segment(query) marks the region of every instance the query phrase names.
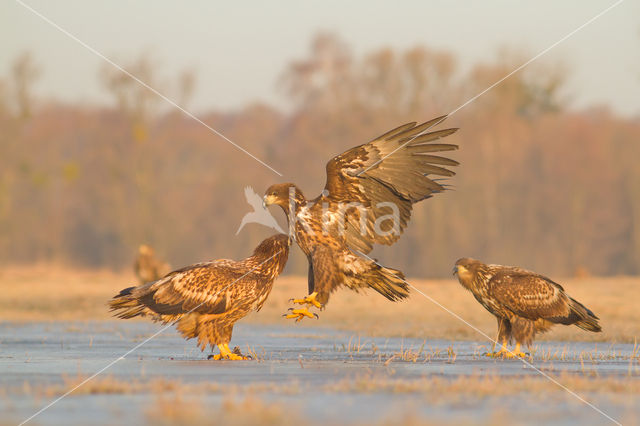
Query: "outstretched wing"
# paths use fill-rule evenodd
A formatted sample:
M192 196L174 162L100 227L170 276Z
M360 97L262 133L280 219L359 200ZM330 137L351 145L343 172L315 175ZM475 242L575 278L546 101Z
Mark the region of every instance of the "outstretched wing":
M459 146L452 144L433 143L439 139L454 133L457 129L447 129L423 133L444 120L447 116L442 116L422 124L409 123L392 130L368 143L351 149L335 157L327 163L326 169L327 177L325 192L332 201L343 203L357 203L364 208L367 214L351 209L346 216L345 227L347 242L351 248L366 253L371 251L373 243L391 244L399 238L411 216L412 204L445 190L445 186L432 176L450 177L456 174L446 166L457 166L458 162L432 153L456 150ZM382 221L387 214L389 218L398 218L397 224L392 220ZM378 220L378 230L374 229Z
M496 273L489 282L489 292L497 301L510 311L519 316L533 320L540 318L552 320L566 318L569 313L569 298L560 285L543 276L517 268L505 268L505 270Z
M237 262L229 260L218 260L218 261L196 264L172 272L162 279L143 287L136 289L134 295L148 308L156 314L165 315L181 315L192 311L200 313L213 314L221 314L228 310L235 294L238 290L237 281L247 272L237 266Z

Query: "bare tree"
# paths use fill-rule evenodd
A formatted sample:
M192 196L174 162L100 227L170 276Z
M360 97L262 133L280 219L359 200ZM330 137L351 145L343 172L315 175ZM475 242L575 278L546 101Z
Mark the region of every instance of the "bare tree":
M286 92L299 107L332 109L346 94L350 85L350 69L352 62L351 54L345 43L337 36L327 33L321 33L312 40L309 58L294 62L286 68L281 80Z
M41 69L36 65L30 52L24 52L15 60L11 68L11 75L13 86L13 93L15 105L17 112L17 116L21 119L27 119L31 117L33 113L33 86L36 80L41 76Z
M188 263L219 253L239 257L268 231L256 227L243 230L239 238L232 237L247 206L241 189L250 184L260 193L274 176L239 157L230 145L212 143L210 132L190 120L167 120L156 97L127 76L111 69L100 75L119 112L82 106L53 104L33 110L27 131L13 116L0 114L0 258L4 263L59 259L80 265L122 267L130 262L126 255L143 240L155 245L175 264ZM451 141L462 148L454 156L462 164L448 182L456 188L415 206L409 228L397 244L380 250L383 261L413 276L446 276L452 260L465 255L542 269L551 274L569 274L586 265L592 274L640 273L640 144L640 123L635 119L619 117L605 109L590 111L564 110L564 73L556 64L543 64L511 77L444 123L461 129ZM234 111L210 111L203 119L260 157L287 168L288 175L299 176L305 192L319 193L325 180L325 162L331 157L405 122L433 118L490 85L519 65L517 57L500 56L473 67L470 73L457 75L454 55L420 46L407 50L382 48L355 58L341 39L325 34L314 39L307 55L286 67L286 86L291 92L292 111L286 114L268 105L253 105ZM189 70L163 85L150 59L141 58L127 69L164 93L168 87L178 103L188 105L194 91L194 74ZM293 252L288 271L306 274L307 259ZM136 143L131 125L138 122L150 129L145 143ZM14 77L4 78L13 114Z
M197 80L196 74L195 70L191 69L184 69L178 77L178 104L184 108L187 109L187 108L193 97L195 91Z
M9 114L9 94L8 85L5 80L0 78L0 117L3 117Z
M130 76L109 64L104 64L100 75L104 85L114 98L120 111L130 120L132 128L132 134L135 141L142 142L148 140L149 126L150 122L157 112L159 101L158 96ZM129 65L124 67L127 71L151 87L162 92L153 61L148 55L143 54Z

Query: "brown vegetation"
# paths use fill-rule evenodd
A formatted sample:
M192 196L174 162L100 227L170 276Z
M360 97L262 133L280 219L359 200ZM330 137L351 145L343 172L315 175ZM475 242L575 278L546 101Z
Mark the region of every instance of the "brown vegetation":
M233 234L247 209L242 190L248 184L260 192L280 178L196 122L173 111L167 113L153 94L109 68L98 76L115 101L112 108L38 102L30 89L39 73L36 59L23 55L0 85L8 89L0 93L0 264L58 262L77 266L121 268L130 264L136 245L147 241L175 266L215 257L243 258L269 231L251 224L237 238ZM456 189L416 207L411 225L399 243L378 253L382 262L415 277L445 277L457 258L470 255L489 262L521 265L548 274L565 276L573 273L601 275L640 274L640 122L614 116L605 109L578 112L566 109L563 83L567 74L556 64L530 65L450 118L445 124L462 128L451 141L460 144L458 176L451 180ZM405 51L382 49L357 59L337 37L322 34L313 43L309 55L285 67L281 84L291 101L292 111L285 114L267 105L251 105L237 112L206 112L200 118L284 174L284 179L297 182L309 196L320 192L324 179L324 165L330 157L402 123L425 120L450 111L512 70L521 59L508 53L461 73L452 54L419 46ZM163 80L152 62L145 57L125 67L153 85ZM195 88L192 71L178 77L180 90L171 95L185 104ZM306 260L297 252L290 260L290 271L306 274Z
M265 393L285 395L304 394L308 392L351 393L357 394L382 392L389 393L419 393L427 395L432 403L445 402L452 403L452 396L465 397L505 396L521 393L533 397L545 397L550 393L565 393L564 389L542 375L529 375L515 376L495 374L471 374L448 377L433 375L410 378L395 378L392 369L385 372L373 373L365 373L334 382L329 382L323 385L298 383L253 383L242 385L224 385L214 382L184 383L180 381L161 378L149 380L134 380L107 375L98 376L78 388L72 395L119 394L193 395L255 395ZM608 375L591 377L580 373L563 372L555 376L556 380L575 392L582 393L605 393L615 395L640 395L640 378L636 376L621 377ZM12 393L37 396L43 398L52 398L65 392L83 382L87 377L80 375L75 377L63 377L63 383L34 388L24 387L9 389Z
M107 301L123 287L134 284L136 280L132 273L118 274L107 271L75 271L41 265L33 268L9 268L0 273L0 320L10 321L87 320L103 320L114 319L108 314ZM333 327L369 335L478 340L486 340L483 336L413 289L411 297L407 301L392 303L374 293L357 294L345 288L334 293L326 310L321 312L319 320L305 320L300 324L290 324L293 333L304 332L306 327ZM603 342L633 342L640 337L640 312L637 308L637 302L640 298L640 279L629 277L603 278L591 277L586 279L560 280L568 293L594 311L601 319L603 333L587 333L575 327L557 326L550 332L541 336L539 340L579 340ZM493 338L496 332L495 320L475 299L454 280L408 280L416 288ZM291 305L288 299L306 293L306 277L285 276L278 279L269 298L260 312L249 315L242 323L273 324L289 324L282 316Z
M250 395L228 397L218 406L213 407L196 398L175 394L177 395L159 395L156 402L147 409L149 424L156 425L210 425L215 418L215 423L236 426L263 425L288 425L295 426L303 423L316 424L313 422L309 422L293 408L281 403L266 402L254 395Z
M97 377L78 389L73 395L126 394L147 394L155 396L155 400L146 410L148 418L153 424L210 424L210 419L214 418L227 424L299 424L303 414L282 402L267 402L261 398L264 394L273 397L285 395L320 395L324 393L335 393L352 395L377 393L422 395L428 405L453 405L509 396L523 396L531 403L540 403L544 401L564 402L575 402L574 397L548 379L539 375L513 376L495 374L487 375L462 375L451 378L436 376L423 376L412 379L393 377L393 372L367 373L335 382L311 385L286 383L266 385L261 384L233 385L224 386L206 381L198 383L183 383L178 380L168 380L160 379L141 381L105 376ZM559 382L577 394L605 397L610 401L632 405L640 393L640 380L636 377L586 377L580 374L564 373L555 377ZM62 394L86 378L79 377L66 379L64 384L35 389L23 388L10 391L15 394L49 399ZM210 397L218 394L223 397L222 403L205 403L204 395ZM510 410L506 413L511 417L517 415Z

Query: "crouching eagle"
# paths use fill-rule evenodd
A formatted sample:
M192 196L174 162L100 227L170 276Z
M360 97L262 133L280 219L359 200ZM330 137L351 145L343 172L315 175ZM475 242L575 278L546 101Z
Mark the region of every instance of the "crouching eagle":
M433 154L457 149L457 145L436 143L438 139L454 133L457 129L447 129L423 133L445 120L445 115L422 124L410 123L391 130L368 143L353 148L331 159L326 166L326 185L321 195L309 201L294 183L275 184L268 188L263 199L265 206L279 205L287 216L290 232L308 259L308 296L293 302L321 307L328 302L330 293L343 284L353 290L372 288L390 300L395 301L408 296L408 287L400 271L380 266L369 258L358 255L370 253L375 243L390 245L397 241L410 219L413 204L445 190L445 186L432 176L450 177L456 173L445 167L458 165L456 161ZM299 309L288 317L295 317L296 312L309 317L307 309Z
M597 316L590 310L567 294L561 285L544 276L521 268L490 264L488 265L472 258L462 258L456 262L453 272L457 277L462 286L471 291L476 299L498 319L498 340L503 345L499 352L492 352L487 355L509 357L526 355L520 350L521 344L530 346L536 333L548 331L554 324L575 325L582 329L593 332L601 332ZM507 346L515 338L516 346L514 352L508 351Z
M212 358L233 360L248 359L236 351L231 351L228 345L232 336L233 324L253 310L259 310L267 299L275 279L282 272L288 257L290 241L288 235L278 234L261 242L254 251L253 255L241 261L223 259L191 265L171 272L162 279L135 287L125 288L109 302L110 311L115 311L117 317L127 319L139 316L150 316L152 320L167 323L177 322L177 329L187 339L196 338L202 351L208 346L217 345L221 353Z

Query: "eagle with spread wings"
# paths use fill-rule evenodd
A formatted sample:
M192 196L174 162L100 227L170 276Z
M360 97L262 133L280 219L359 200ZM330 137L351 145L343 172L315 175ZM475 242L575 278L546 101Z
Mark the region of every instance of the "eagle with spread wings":
M127 319L139 316L148 316L152 319L166 324L176 322L178 331L187 339L197 338L198 346L203 350L209 345L213 348L216 344L221 352L212 358L234 360L248 359L237 350L231 351L228 345L232 336L233 324L254 310L260 310L270 293L274 280L282 271L288 258L290 239L286 234L277 234L261 242L254 251L253 255L241 261L223 259L191 265L171 272L161 279L138 286L124 289L109 302L110 309L119 318Z
M399 239L411 216L413 204L446 190L446 185L439 180L456 174L447 167L459 165L457 161L435 154L458 149L457 145L437 142L458 130L453 128L426 132L447 118L442 116L421 124L409 123L396 128L365 144L353 148L331 159L326 166L327 181L323 192L315 199L307 200L300 189L293 183L276 184L268 188L263 199L265 206L279 205L287 216L290 232L308 259L308 296L293 302L321 308L328 302L330 293L342 285L356 291L366 288L372 288L393 302L408 296L408 287L401 272L390 268L385 268L367 256L375 244L392 244ZM310 314L306 309L293 310L289 317L299 319Z
M506 357L525 356L521 349L522 344L530 347L536 334L547 331L555 324L574 325L586 331L595 332L601 331L597 316L590 310L567 294L561 285L542 275L521 268L483 263L472 258L462 258L456 262L453 272L457 277L462 286L471 291L477 301L496 317L498 324L498 341L503 345L499 352L495 352L495 345L489 356L502 356ZM516 344L515 351L508 351L507 346L515 338Z

